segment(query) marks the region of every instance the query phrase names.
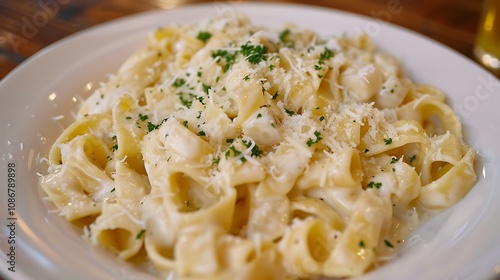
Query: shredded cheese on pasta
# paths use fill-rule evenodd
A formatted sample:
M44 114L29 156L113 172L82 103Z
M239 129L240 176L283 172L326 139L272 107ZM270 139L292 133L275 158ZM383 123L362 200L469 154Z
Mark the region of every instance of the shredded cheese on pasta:
M49 172L41 178L40 185L63 217L71 221L87 218L86 234L92 243L108 249L124 259L130 259L144 250L159 275L175 274L178 279L290 279L320 277L351 277L360 275L392 259L409 231L418 225L420 214L448 208L465 196L475 182L473 163L475 151L463 143L460 120L445 102L445 95L435 87L416 84L406 77L395 59L378 52L367 35L321 37L312 31L289 24L277 30L255 26L243 15L226 15L189 25L170 25L151 32L145 47L134 54L85 101L74 121L54 143L49 155Z

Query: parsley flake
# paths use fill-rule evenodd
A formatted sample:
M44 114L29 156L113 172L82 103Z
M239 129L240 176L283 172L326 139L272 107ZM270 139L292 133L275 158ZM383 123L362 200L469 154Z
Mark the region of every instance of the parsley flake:
M174 81L173 86L177 88L178 88L185 84L186 82L185 80L181 78L178 78Z
M144 234L146 231L147 230L143 229L136 235L136 239L141 239L141 238Z
M296 115L295 114L295 112L287 109L286 108L284 109L286 113L290 116Z
M251 156L256 157L262 155L263 151L259 149L257 145L254 145L252 148L251 152ZM252 141L242 140L242 144L248 148L254 143Z
M371 188L376 187L374 188L380 189L382 185L382 183L380 182L375 182L371 181L368 183L366 188Z
M241 46L241 52L246 58L246 60L252 64L257 64L264 60L268 59L267 58L265 54L267 52L267 48L263 45L252 45L248 43L247 43Z
M184 96L182 92L180 93L178 93L179 98L182 104L188 108L190 108L192 104L192 100L187 100Z
M280 33L279 36L281 42L285 42L286 41L286 37L292 32L288 29L286 29Z
M323 62L328 59L333 57L334 55L333 51L325 47L325 50L320 54L320 58L318 62L320 65L325 63Z
M409 162L412 163L414 163L412 162L416 159L416 155L412 155L414 156L409 157Z
M218 157L214 159L211 161L215 164L219 164L220 160L220 157Z
M196 38L206 43L212 36L212 34L208 32L204 31L200 31L197 36Z
M150 132L154 130L159 128L160 127L159 123L158 125L156 125L150 122L147 123L148 132Z
M316 140L312 140L310 137L306 143L308 147L310 147L314 144L318 143L319 141L323 139L320 132L316 131L314 133L315 137L316 135Z
M242 153L233 146L230 146L228 151L227 151L225 155L226 156L226 160L230 155L231 150L232 151L235 157L241 154ZM246 161L246 158L242 157L241 156L241 161L244 162Z
M203 86L203 90L207 95L208 93L211 88L211 86L203 84L201 85Z
M225 61L224 69L223 67L223 72L227 72L231 66L231 65L235 63L238 52L232 52L225 50L220 50L222 49L218 50L214 53L212 55L213 58L217 59L217 61L220 61L223 57Z

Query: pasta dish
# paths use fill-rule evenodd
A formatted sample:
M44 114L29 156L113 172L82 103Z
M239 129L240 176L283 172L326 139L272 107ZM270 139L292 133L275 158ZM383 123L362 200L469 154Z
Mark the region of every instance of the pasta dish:
M475 151L463 142L461 121L445 101L445 94L434 86L415 83L406 77L397 60L377 50L373 40L364 34L323 37L310 30L291 25L274 29L254 25L242 14L220 16L191 24L165 26L151 32L144 47L127 59L81 106L74 122L57 138L48 155L48 172L41 177L40 185L61 216L70 221L85 222L84 232L90 243L108 249L124 260L144 254L160 276L173 275L178 279L298 279L320 277L352 277L364 274L394 257L409 232L419 225L426 215L452 206L465 196L475 183L474 161Z

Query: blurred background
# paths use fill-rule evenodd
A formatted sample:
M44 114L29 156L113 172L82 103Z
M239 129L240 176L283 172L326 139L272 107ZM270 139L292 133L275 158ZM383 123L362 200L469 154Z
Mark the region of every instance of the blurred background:
M29 57L52 43L76 32L104 22L137 13L157 9L173 9L179 6L202 2L228 2L224 1L175 0L0 0L0 79ZM480 31L484 25L481 20L483 1L489 1L499 6L500 0L362 0L311 0L307 1L291 0L280 0L275 2L300 3L333 8L364 15L405 27L438 41L474 60L474 43ZM391 5L397 5L398 13L387 13ZM490 48L500 50L500 45L490 44ZM496 64L499 60L487 61ZM241 2L258 2L256 1L237 1ZM489 44L487 37L484 44ZM476 57L485 53L478 54L476 49ZM496 17L493 13L493 22Z

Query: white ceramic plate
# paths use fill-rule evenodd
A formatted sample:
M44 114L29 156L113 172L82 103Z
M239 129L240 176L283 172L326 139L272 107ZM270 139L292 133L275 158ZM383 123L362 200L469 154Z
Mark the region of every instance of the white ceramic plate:
M373 36L380 48L395 55L401 62L407 74L415 81L437 85L448 94L450 104L456 109L464 124L467 142L479 151L478 167L479 181L470 193L455 207L438 215L414 233L401 251L399 258L359 279L492 279L500 275L500 189L498 180L500 149L498 143L500 136L500 82L470 60L430 40L401 28L371 19L324 8L274 4L236 4L225 2L215 2L210 4L183 7L168 11L160 11L137 15L95 27L67 38L45 49L29 59L0 82L0 166L0 276L16 279L153 279L153 277L115 258L102 250L94 248L80 237L76 229L57 215L48 212L49 207L42 199L37 183L37 156L45 154L57 136L72 120L71 112L75 111L79 102L95 88L98 81L105 80L105 74L114 72L123 60L144 43L146 33L161 25L190 22L225 12L239 11L250 16L254 23L277 27L288 21L312 29L324 35L364 31ZM17 220L8 220L8 167L15 163L15 216ZM11 247L15 246L15 272L8 271ZM11 233L7 225L15 221L15 232ZM9 244L9 240L15 240L15 244Z

